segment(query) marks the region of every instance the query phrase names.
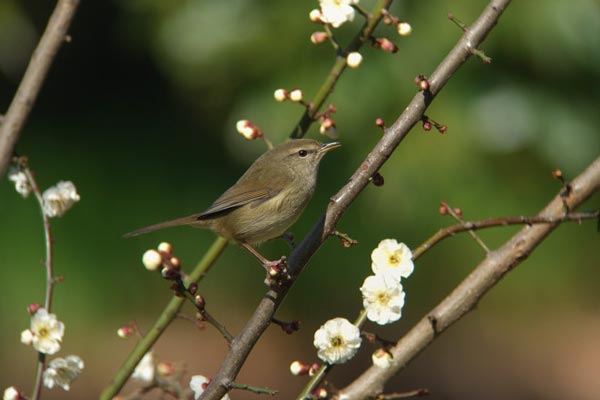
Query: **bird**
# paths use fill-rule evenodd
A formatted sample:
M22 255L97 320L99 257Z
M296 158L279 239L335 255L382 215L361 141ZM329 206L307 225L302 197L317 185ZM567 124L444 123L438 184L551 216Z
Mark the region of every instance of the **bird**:
M315 191L319 164L325 154L341 146L339 142L322 143L311 139L292 139L272 148L259 157L235 183L202 212L140 228L124 235L126 237L132 237L165 228L183 225L210 229L216 234L248 250L267 270L284 262L285 256L272 262L258 252L253 246L282 236L293 223L299 218Z

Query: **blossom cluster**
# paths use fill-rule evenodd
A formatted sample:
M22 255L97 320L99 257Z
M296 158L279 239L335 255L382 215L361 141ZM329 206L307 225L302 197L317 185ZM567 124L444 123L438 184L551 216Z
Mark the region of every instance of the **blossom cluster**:
M414 269L411 250L403 243L399 243L394 239L385 239L371 253L371 268L374 274L365 279L360 289L363 297L363 305L368 319L378 324L383 325L391 323L400 319L405 299L405 295L400 279L409 277ZM318 351L318 358L330 364L336 364L345 362L354 356L361 344L361 338L359 328L344 318L337 317L328 321L315 332L314 339L314 345ZM383 367L389 366L391 362L391 355L383 349L380 349L373 354L373 364Z
M58 320L55 314L51 314L45 308L33 305L28 308L33 315L30 322L30 328L25 330L21 334L21 341L23 344L30 345L39 353L51 355L56 353L60 350L65 328L64 323ZM70 355L63 358L58 357L50 361L43 374L43 382L45 386L51 389L55 386L59 386L67 392L70 388L70 384L82 371L84 367L84 363L80 357L76 355Z

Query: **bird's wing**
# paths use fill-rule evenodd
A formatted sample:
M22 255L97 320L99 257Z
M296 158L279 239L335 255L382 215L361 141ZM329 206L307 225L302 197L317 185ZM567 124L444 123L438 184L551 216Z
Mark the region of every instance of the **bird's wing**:
M253 189L245 189L243 185L231 187L233 188L229 190L222 195L206 210L198 215L198 220L209 219L224 215L233 210L244 205L257 201L264 201L276 195L278 191L269 188Z

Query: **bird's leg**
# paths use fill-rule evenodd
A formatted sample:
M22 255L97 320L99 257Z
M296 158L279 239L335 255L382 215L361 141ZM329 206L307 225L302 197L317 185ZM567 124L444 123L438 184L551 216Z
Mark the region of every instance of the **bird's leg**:
M294 234L291 232L286 232L280 237L285 240L292 249L294 249L295 245L296 245L294 239Z
M279 260L271 261L267 259L263 256L255 249L250 245L246 243L239 243L258 259L265 269L266 273L265 284L269 287L274 287L280 285L282 282L291 278L287 272L285 265L286 265L286 257L282 256Z
M267 273L271 273L270 269L274 267L278 267L285 263L286 258L287 257L283 256L278 260L271 261L267 259L262 255L255 249L250 245L246 243L240 243L243 247L247 249L250 253L256 257L267 271Z

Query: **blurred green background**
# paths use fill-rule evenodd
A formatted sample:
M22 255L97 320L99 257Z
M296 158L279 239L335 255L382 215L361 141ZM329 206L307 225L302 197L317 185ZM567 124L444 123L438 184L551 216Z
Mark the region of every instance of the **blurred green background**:
M87 368L68 394L59 389L44 394L48 399L94 398L124 360L135 341L118 339L116 329L134 318L146 330L171 296L166 282L142 269L141 254L161 241L171 242L186 268L191 268L215 238L210 232L183 227L125 240L120 235L144 225L202 210L235 181L264 149L263 142L246 142L235 130L235 121L246 117L260 126L274 142L284 141L303 111L296 104L274 102L272 94L276 88L302 88L308 99L316 92L334 59L329 45L313 46L307 38L317 27L307 19L317 1L110 1L82 2L71 29L72 42L62 47L18 144L17 153L27 155L43 189L61 180L73 180L82 198L63 218L53 220L56 272L66 278L56 289L53 310L67 326L60 356L79 354ZM381 171L386 185L367 188L341 219L339 227L361 243L348 250L332 239L315 255L280 310L279 319L301 319L302 330L289 337L275 327L268 329L239 378L239 382L280 389L282 399L292 398L307 380L288 374L291 360L316 361L312 333L326 320L335 316L356 317L361 301L358 289L370 270L370 252L381 239L391 237L415 247L441 227L453 222L437 213L440 199L462 209L466 219L535 214L560 188L549 172L560 167L567 178L575 176L600 153L600 92L600 6L597 1L525 0L512 3L483 47L494 62L488 66L475 59L463 66L428 110L428 116L449 126L446 135L414 129ZM387 386L391 392L428 387L434 399L600 399L599 241L594 222L563 225L479 304L478 308L434 343ZM292 231L302 239L323 210L328 200L346 181L381 135L372 122L379 116L392 123L415 93L414 76L431 73L462 33L445 17L450 11L467 23L477 18L487 1L394 1L392 11L413 25L413 35L401 39L391 27L380 26L376 34L389 36L400 48L394 56L364 46L362 67L346 71L330 99L338 108L335 118L343 147L323 160L316 196ZM19 343L19 333L28 326L27 304L43 301L44 274L40 261L44 256L42 223L34 197L23 200L5 178L0 186L0 317L0 386L14 385L30 392L36 356L32 349ZM484 257L480 248L465 234L442 243L419 260L414 274L405 282L407 300L402 321L382 329L369 324L368 329L396 339L450 291ZM263 271L247 253L230 245L200 287L211 312L233 332L238 332L264 294ZM0 110L6 110L55 2L4 0L0 1ZM185 320L178 320L156 346L158 359L185 363L189 374L214 375L227 346L212 327L199 332ZM373 347L365 345L357 358L330 374L333 384L342 388L368 364ZM503 228L480 233L491 248L499 245L519 228ZM288 251L287 244L277 241L260 247L272 259ZM338 30L340 40L345 43L361 25L361 16ZM598 207L599 196L593 197L583 209ZM257 397L247 393L232 393L232 399ZM313 126L308 137L319 138L318 128Z

